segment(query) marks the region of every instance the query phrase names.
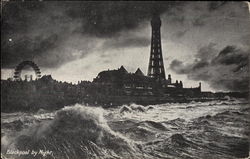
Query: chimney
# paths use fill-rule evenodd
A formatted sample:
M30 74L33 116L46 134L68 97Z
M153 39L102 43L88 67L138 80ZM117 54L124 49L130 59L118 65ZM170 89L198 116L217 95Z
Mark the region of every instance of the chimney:
M171 75L169 73L168 77L168 81L171 85Z
M183 84L181 80L180 83L180 87L183 88Z
M201 93L201 82L199 82L199 89Z
M25 75L25 81L29 80L28 79L28 75Z

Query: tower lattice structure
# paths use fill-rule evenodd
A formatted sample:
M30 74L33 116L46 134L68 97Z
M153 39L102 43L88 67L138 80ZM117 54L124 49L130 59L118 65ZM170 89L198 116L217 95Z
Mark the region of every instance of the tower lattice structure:
M165 79L165 72L163 60L161 42L161 32L160 34L161 21L159 15L154 15L151 21L152 30L151 45L150 56L148 70L148 76L154 78L158 80L162 80Z

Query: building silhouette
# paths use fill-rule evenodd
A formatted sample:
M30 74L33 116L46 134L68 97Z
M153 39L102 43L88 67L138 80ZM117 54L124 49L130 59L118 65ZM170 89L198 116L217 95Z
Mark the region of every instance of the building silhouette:
M122 99L116 97L122 97L128 101L136 101L139 99L142 101L154 100L154 102L158 100L162 100L164 101L169 100L176 101L184 98L185 97L198 97L201 92L201 84L197 87L191 88L183 88L183 82L177 80L174 83L170 74L166 80L163 59L161 43L161 32L160 34L161 21L159 15L154 14L151 21L152 31L150 55L148 69L148 73L146 77L139 67L134 73L130 73L122 66L115 70L108 70L100 72L97 77L93 79L93 84L98 91L94 96L100 97L104 95L106 97L102 101L107 101L107 97L111 97L110 101L117 101ZM96 99L100 101L100 98Z
M127 103L149 104L153 104L171 102L183 102L195 100L204 98L201 89L201 82L198 87L190 88L184 88L183 81L173 80L170 74L166 77L164 68L161 41L161 32L160 34L161 21L159 15L154 15L151 20L152 34L150 56L147 75L144 74L139 67L135 72L128 72L124 66L114 70L105 70L100 72L92 82L88 81L82 81L75 84L64 82L54 80L50 75L45 75L41 77L41 72L38 66L33 61L23 61L16 67L14 75L14 80L1 81L2 90L5 92L2 103L5 111L11 111L16 109L23 110L34 110L39 108L43 108L47 109L56 108L76 103L83 103L95 105L109 106L114 105L119 105ZM27 65L32 67L36 74L35 80L30 80L34 77L26 75L24 82L20 77L22 69ZM213 98L215 95L208 92L204 96Z

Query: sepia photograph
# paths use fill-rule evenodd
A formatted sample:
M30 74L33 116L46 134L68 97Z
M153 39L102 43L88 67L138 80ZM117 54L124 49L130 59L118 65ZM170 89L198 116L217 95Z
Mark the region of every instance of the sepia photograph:
M249 159L250 147L250 65L250 3L245 1L99 1L87 1L25 0L1 0L1 159L8 159Z

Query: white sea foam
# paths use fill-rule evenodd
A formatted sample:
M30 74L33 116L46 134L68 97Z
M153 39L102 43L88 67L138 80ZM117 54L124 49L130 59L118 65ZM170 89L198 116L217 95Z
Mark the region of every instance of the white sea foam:
M212 154L217 152L222 153L221 158L232 158L235 154L232 154L230 144L235 142L236 146L247 145L244 141L244 126L249 122L245 120L246 112L241 110L247 110L248 106L240 104L240 101L211 101L213 102L195 103L178 103L144 106L134 104L121 106L116 108L105 109L98 107L91 107L78 104L72 106L68 106L60 110L52 112L46 111L41 111L34 113L4 114L2 121L4 125L1 144L4 148L1 152L7 149L24 148L45 148L52 151L55 158L73 158L77 156L83 158L163 158L161 157L180 158L181 153L184 157L200 158L203 151L214 157ZM10 130L16 127L17 124L26 125L21 131ZM221 146L213 139L217 137L222 138L225 143ZM186 141L181 141L183 137ZM236 156L240 153L236 151ZM208 148L211 144L212 148ZM182 154L185 150L186 154Z

